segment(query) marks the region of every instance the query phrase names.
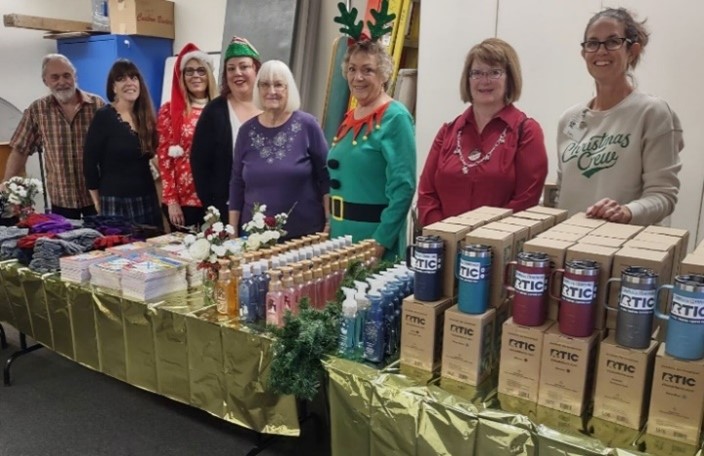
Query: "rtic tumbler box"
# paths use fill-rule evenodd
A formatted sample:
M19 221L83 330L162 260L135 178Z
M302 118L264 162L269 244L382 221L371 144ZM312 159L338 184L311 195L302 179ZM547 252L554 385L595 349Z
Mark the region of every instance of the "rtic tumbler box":
M558 231L556 231L554 227L539 234L537 238L546 239L550 239L565 242L577 243L580 239L585 236L581 234Z
M622 224L607 222L592 231L590 234L598 236L611 237L621 239L633 239L638 233L644 229L644 226Z
M704 275L704 255L698 255L694 252L687 255L683 260L680 266L680 274L684 275L691 274L700 274Z
M563 268L567 249L575 243L546 239L537 238L529 241L524 244L524 252L541 252L547 254L550 259L550 263L553 270ZM559 306L559 302L549 297L548 314L548 319L553 320L557 320ZM560 290L551 283L550 289L555 296L559 296Z
M569 218L565 221L563 223L567 224L587 227L595 229L607 223L606 221L600 219L588 218L584 212L580 212L575 214Z
M501 223L516 225L525 227L529 229L529 235L528 233L529 240L533 238L543 231L543 222L538 220L534 220L515 217L511 216L512 217L507 217L501 220Z
M634 349L621 346L616 343L615 336L612 334L600 344L597 369L597 376L594 399L593 416L637 430L641 428L647 416L655 357L659 343L653 340L647 349Z
M530 208L526 209L526 211L549 215L553 216L555 220L555 224L563 223L562 222L568 219L568 211L563 209L559 209L551 207L547 207L538 205Z
M492 230L485 227L482 227L470 232L465 238L466 244L480 244L489 245L492 249L491 282L491 287L489 304L493 307L498 307L504 300L506 296L506 292L503 285L505 265L512 260L515 254L513 250L514 240L514 234L508 232Z
M670 282L672 278L677 274L676 271L679 271L681 260L676 256L680 254L676 249L676 242L674 242L674 238L669 238L669 240L661 240L664 242L658 242L658 240L648 239L641 239L639 234L636 238L628 240L622 247L626 247L647 250L651 250L661 252L665 252L669 254L671 276L663 278L665 281Z
M619 249L591 245L577 244L567 249L565 258L565 262L572 260L591 260L596 261L599 265L599 280L597 286L597 299L594 311L594 316L595 328L602 329L605 327L606 311L604 305L607 295L607 283L611 275L613 258Z
M512 210L508 209L488 207L489 206L484 206L458 215L457 217L462 218L466 218L470 219L481 220L487 223L500 220L501 219L511 215Z
M578 240L580 244L584 244L595 245L614 248L618 248L622 247L627 240L620 239L601 236L595 236L590 234Z
M442 222L438 222L427 226L423 229L423 236L439 236L444 242L443 275L443 284L442 297L451 297L456 296L456 283L455 272L457 261L457 257L459 249L459 245L463 238L471 231L471 227L452 224L447 224Z
M658 285L662 285L668 282L667 278L671 276L671 256L666 252L662 252L651 250L647 250L624 247L614 254L611 277L620 278L623 270L630 266L642 267L652 269L659 277ZM607 297L610 306L617 307L619 295L618 286L612 286ZM612 310L608 310L606 318L606 327L609 329L615 329L617 312ZM668 292L662 292L659 296L659 302L666 302L670 293ZM660 330L658 340L664 340L664 331ZM654 319L655 324L659 325L660 320ZM664 310L663 305L659 309Z
M470 229L474 229L484 225L487 223L485 220L478 218L472 218L468 217L464 218L457 216L453 216L442 220L440 223L459 225L469 227Z
M545 333L555 322L547 321L542 326L532 327L514 324L513 319L509 319L502 326L502 338L499 369L498 392L530 401L537 402L542 351Z
M699 441L704 413L704 360L692 361L677 360L665 353L665 344L662 344L657 353L655 365L647 428L647 433L693 445L699 445Z
M596 347L600 339L602 332L598 329L589 337L580 338L567 336L560 334L557 323L547 330L544 338L540 373L538 403L543 406L556 409L575 415L582 415L591 397L591 390L593 379L593 370L596 352Z
M495 308L495 315L494 334L492 337L493 343L491 357L492 355L492 370L498 367L502 345L502 339L503 325L512 315L512 301L510 298L506 300L499 306Z
M551 228L550 231L569 233L578 234L583 237L588 235L593 229L589 227L585 227L576 225L572 225L561 223Z
M689 240L689 231L685 229L673 228L653 225L645 228L641 233L650 233L667 236L675 237L679 239L679 246L678 250L680 261L687 255Z
M541 221L543 225L544 230L547 230L555 225L555 217L546 214L534 213L536 212L520 211L522 212L515 213L514 216L520 218L525 218L525 219Z
M452 299L445 299L431 303L416 301L412 295L404 299L402 307L401 352L400 358L401 363L428 371L435 371L439 369L442 352L442 347L444 320L444 313L452 304Z
M491 309L484 313L478 315L461 313L456 305L445 311L441 372L441 376L476 386L480 384L491 372L492 360L491 354L493 342L495 310Z
M501 219L509 216L513 213L512 209L488 206L482 206L473 210L474 212L484 214L498 215Z
M484 226L484 228L511 233L514 235L513 248L513 256L511 260L515 259L515 255L522 250L523 244L530 239L529 234L529 228L513 224L504 223L503 220L490 223Z

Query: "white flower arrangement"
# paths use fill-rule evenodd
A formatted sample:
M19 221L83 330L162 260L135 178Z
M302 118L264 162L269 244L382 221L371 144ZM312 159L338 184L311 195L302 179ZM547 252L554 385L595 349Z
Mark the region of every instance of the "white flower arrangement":
M289 215L295 207L295 204L288 213L280 213L273 216L268 216L265 214L267 207L265 204L254 203L252 220L242 225L244 230L248 233L245 248L249 251L253 251L276 244L282 237L286 236L287 232L284 227L288 220Z
M41 180L34 178L15 176L6 181L4 190L2 192L2 197L6 203L3 212L4 216L27 215L34 212L35 198L44 192Z
M234 229L231 225L220 222L220 213L215 207L211 206L207 208L204 218L204 223L201 227L201 231L195 234L190 234L185 237L183 242L188 248L188 252L194 260L199 261L199 267L204 269L217 270L218 266L218 259L224 258L233 254L239 254L244 250L243 241L236 239L231 239L234 234Z

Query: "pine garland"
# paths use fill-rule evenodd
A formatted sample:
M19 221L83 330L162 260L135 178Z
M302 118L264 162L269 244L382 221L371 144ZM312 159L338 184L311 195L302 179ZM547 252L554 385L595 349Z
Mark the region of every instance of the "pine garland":
M282 328L269 328L276 337L273 348L273 357L268 384L269 389L275 394L292 395L305 400L312 400L317 394L324 371L322 360L325 356L334 355L337 351L341 310L344 293L339 289L335 301L329 302L323 310L312 309L307 298L302 299L299 306L300 310L297 317L287 311ZM391 266L391 262L382 262L370 270L358 261L349 265L341 286L354 288L354 280L365 280L368 276Z

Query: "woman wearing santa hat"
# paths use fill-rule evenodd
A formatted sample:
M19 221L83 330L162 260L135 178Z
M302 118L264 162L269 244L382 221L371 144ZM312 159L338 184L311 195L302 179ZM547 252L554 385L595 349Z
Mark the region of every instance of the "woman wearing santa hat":
M193 44L188 42L180 52L174 65L171 92L171 99L162 106L158 114L157 123L159 142L157 150L158 160L163 185L162 200L164 210L168 217L172 230L177 230L181 227L201 224L204 213L203 204L197 196L190 162L191 146L196 125L203 109L208 102L217 96L217 87L214 76L210 57Z

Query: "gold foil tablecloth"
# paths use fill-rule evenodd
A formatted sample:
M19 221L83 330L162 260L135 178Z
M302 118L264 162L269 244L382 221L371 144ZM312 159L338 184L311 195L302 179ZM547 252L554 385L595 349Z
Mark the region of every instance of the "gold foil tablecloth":
M584 418L545 408L524 400L496 393L496 375L477 387L471 386L405 367L379 370L364 364L329 356L324 363L328 375L332 452L333 456L394 455L428 456L433 455L493 456L510 455L543 456L633 456L637 455L704 456L703 452L694 447L646 435L641 432L595 418Z
M104 373L138 387L202 409L229 422L263 433L298 437L300 433L297 404L294 397L271 394L266 387L272 359L272 340L265 334L258 333L227 319L221 319L213 307L205 307L200 291L179 293L148 303L123 298L111 291L94 289L89 286L62 282L57 274L37 274L13 261L0 262L0 320L10 324L48 348L87 367Z

